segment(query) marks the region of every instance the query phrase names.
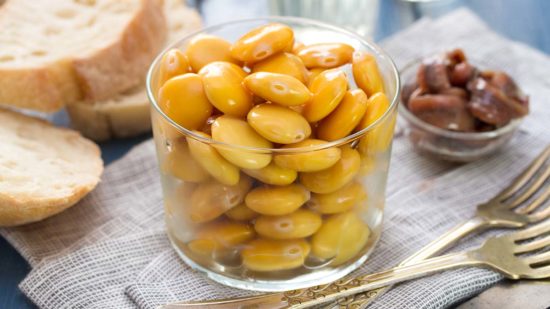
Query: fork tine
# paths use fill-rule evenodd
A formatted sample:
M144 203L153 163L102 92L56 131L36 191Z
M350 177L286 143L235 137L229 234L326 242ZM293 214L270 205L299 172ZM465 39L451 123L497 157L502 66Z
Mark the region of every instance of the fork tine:
M543 210L539 212L532 214L531 214L527 217L529 222L532 223L536 223L540 221L544 220L550 217L550 207L548 207Z
M510 235L511 238L516 241L524 240L536 237L545 233L550 232L550 220L546 220L541 223L535 225L526 229L522 230L521 230Z
M547 146L543 152L531 163L528 169L518 176L510 186L506 188L497 195L496 199L503 200L508 198L511 196L527 183L540 167L547 160L550 155L550 146Z
M548 236L538 239L537 239L531 242L524 244L517 245L515 249L514 248L514 253L518 253L519 254L537 250L541 249L547 246L550 246L550 235L546 235Z
M550 196L550 186L548 186L539 196L528 205L522 209L518 210L518 213L524 214L529 213L534 210L538 208L540 205L548 200Z
M536 254L522 258L522 260L530 265L536 264L539 263L543 263L550 262L550 251L548 251L538 254Z
M538 267L534 269L533 270L533 275L529 277L531 278L534 279L545 279L550 278L550 265L546 265L548 266Z
M529 276L525 276L525 278L534 279L546 279L550 278L550 265L549 265L541 267L533 268L530 273Z
M522 203L534 194L546 181L550 176L550 165L548 165L544 171L540 174L539 175L526 190L517 197L513 198L515 199L507 205L508 208L512 208L516 207Z

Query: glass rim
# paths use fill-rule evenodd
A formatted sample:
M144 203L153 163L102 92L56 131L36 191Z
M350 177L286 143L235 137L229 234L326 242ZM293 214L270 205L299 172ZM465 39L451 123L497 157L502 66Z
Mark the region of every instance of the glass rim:
M484 140L496 138L506 134L518 128L524 117L513 119L507 124L495 130L484 132L462 132L447 130L438 127L428 123L415 116L403 103L398 109L400 114L408 121L426 131L430 133L448 138L467 140ZM416 59L405 65L401 71L402 74L413 69L422 63L422 59ZM399 98L398 102L402 102L402 98ZM403 82L407 84L407 81Z
M389 55L376 44L367 40L357 33L340 27L306 18L282 16L263 16L265 17L248 18L229 21L205 27L190 33L168 45L158 54L150 66L147 73L146 80L146 92L151 105L173 128L177 130L183 135L213 146L250 152L273 153L288 153L307 152L342 146L360 138L378 126L390 116L400 101L401 83L399 72L396 65ZM217 141L211 138L206 138L195 133L191 130L185 128L180 125L163 112L153 94L151 83L153 74L166 52L178 46L183 42L199 34L220 29L227 26L245 23L260 22L262 21L283 23L288 22L306 25L312 25L320 27L330 31L338 32L354 38L361 44L370 48L369 52L374 51L377 57L389 63L392 75L395 80L396 90L388 108L382 116L368 126L361 130L334 141L327 141L325 144L313 146L290 148L276 148L254 147L233 144Z

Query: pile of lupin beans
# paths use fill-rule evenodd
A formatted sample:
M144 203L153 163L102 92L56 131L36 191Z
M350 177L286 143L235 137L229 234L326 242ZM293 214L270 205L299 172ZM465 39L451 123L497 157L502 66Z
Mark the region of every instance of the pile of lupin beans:
M385 126L379 126L357 140L329 147L322 147L329 142L336 141L369 126L386 112L390 104L384 92L384 84L374 56L339 42L305 45L294 41L293 29L283 24L271 23L252 30L233 43L212 35L199 35L190 40L184 50L170 49L161 59L157 77L158 105L165 115L190 132L183 134L162 117L155 118L155 136L163 141L164 153L160 158L169 233L186 256L199 264L226 263L254 272L271 272L306 267L309 260L322 261L330 268L357 259L365 249L372 232L367 223L371 196L384 193L368 192L366 182L361 180L377 165L376 154L387 152L392 139L394 118ZM345 65L353 74L346 73Z

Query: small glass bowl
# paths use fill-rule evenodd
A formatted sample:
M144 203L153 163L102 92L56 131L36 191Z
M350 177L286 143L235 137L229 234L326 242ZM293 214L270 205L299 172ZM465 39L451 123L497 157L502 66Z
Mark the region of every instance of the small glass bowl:
M399 113L405 121L404 132L415 150L422 154L426 154L443 160L455 162L471 162L487 156L496 152L511 140L512 137L522 122L523 118L515 119L508 124L496 130L484 132L459 132L442 129L425 122L414 115L405 105L402 99L399 108ZM404 68L401 72L403 85L410 83L416 76L417 71L421 61L415 61Z

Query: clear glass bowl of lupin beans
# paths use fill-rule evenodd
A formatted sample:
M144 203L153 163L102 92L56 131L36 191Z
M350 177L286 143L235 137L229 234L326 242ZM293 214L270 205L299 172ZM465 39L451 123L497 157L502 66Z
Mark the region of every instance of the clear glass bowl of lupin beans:
M300 18L278 17L236 21L214 26L189 35L165 50L152 65L147 78L148 93L152 104L152 119L163 190L167 231L174 248L186 263L217 281L238 288L266 291L279 291L326 283L346 275L365 261L380 237L390 153L399 94L399 75L391 59L378 47L355 34L333 26Z

